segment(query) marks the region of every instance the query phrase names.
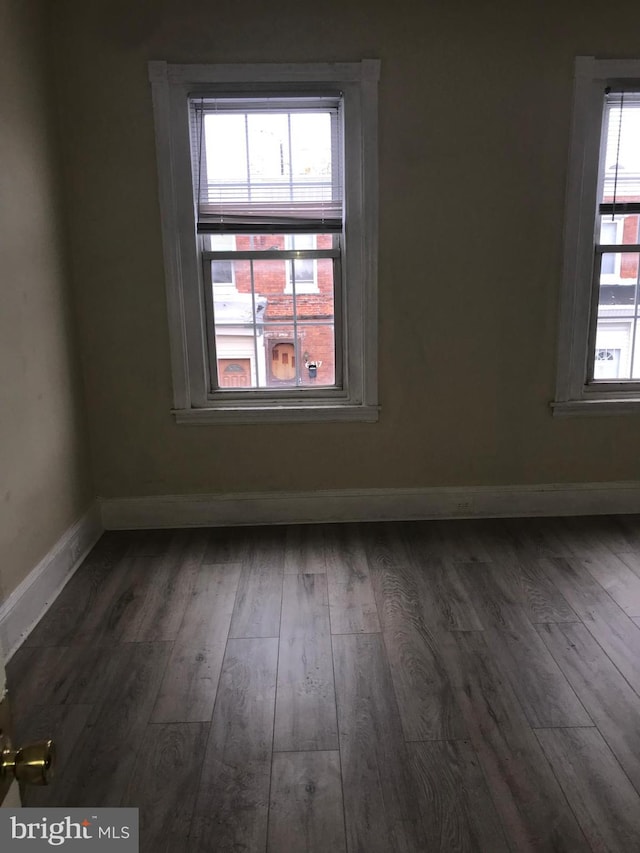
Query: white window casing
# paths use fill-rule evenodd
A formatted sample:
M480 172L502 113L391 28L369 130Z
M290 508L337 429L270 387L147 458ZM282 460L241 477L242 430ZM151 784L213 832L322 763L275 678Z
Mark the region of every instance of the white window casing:
M614 267L599 276L598 247L601 237L598 212L605 179L606 120L605 101L607 91L626 92L637 99L640 88L640 60L599 60L592 57L577 57L575 64L574 99L565 216L563 269L558 344L558 361L555 399L551 404L555 415L595 414L600 415L640 412L640 379L599 379L594 368L597 347L601 347L602 333L608 322L605 308L602 330L597 328L599 286L620 284L620 254L606 262ZM620 222L614 243L622 243ZM617 219L612 212L608 221L612 223ZM612 225L602 230L612 234Z
M377 372L377 89L380 63L377 59L351 63L228 65L184 65L155 61L149 63L155 122L159 185L175 415L177 422L189 424L341 420L377 421L378 417ZM336 316L340 382L335 387L244 389L231 393L212 388L210 355L207 340L205 295L196 224L192 171L189 102L194 96L211 97L230 94L259 99L279 93L288 97L311 97L327 93L341 97L344 169L343 228L339 243L343 250L336 268L341 276L335 292L340 304Z

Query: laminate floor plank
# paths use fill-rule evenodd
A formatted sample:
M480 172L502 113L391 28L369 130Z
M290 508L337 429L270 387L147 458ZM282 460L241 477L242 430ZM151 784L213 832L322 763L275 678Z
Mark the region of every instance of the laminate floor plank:
M491 550L491 562L500 568L494 575L505 592L516 600L532 623L578 621L578 618L557 588L540 568L537 561L540 556L547 556L551 548L543 537L538 535L540 529L524 523L534 520L526 519L514 519L505 524L505 520L500 520L509 547Z
M469 592L482 616L487 643L499 668L509 679L531 726L592 726L592 721L526 615L515 599L506 594L496 579L501 567L488 564L458 564L458 569Z
M11 690L12 703L28 716L30 707L42 704L92 704L102 699L106 685L110 685L117 663L113 644L78 645L47 647L21 647L6 667Z
M119 806L126 790L143 734L151 712L167 661L169 644L164 643L120 645L111 652L117 659L117 677L112 678L100 702L96 704L74 752L73 760L69 762L62 778L56 806Z
M225 853L238 850L259 851L266 848L278 647L278 639L229 639L219 687L188 844L189 853Z
M243 562L229 634L230 638L278 637L280 621L284 564L284 541L281 535L271 531L259 540L260 547L254 544L244 562Z
M459 521L435 521L434 524L438 535L441 539L442 545L442 555L449 560L466 562L485 562L490 559L490 553L484 541L481 524L474 520L461 520Z
M326 525L317 525L291 525L287 527L285 538L285 557L284 570L285 574L299 574L326 573L325 535Z
M582 559L582 564L592 576L608 593L611 597L628 616L635 617L640 617L640 578L623 559L608 551L604 551Z
M251 544L259 534L259 528L242 527L216 528L207 530L207 543L202 561L205 565L227 563L241 563L246 560L251 548Z
M211 721L226 646L225 642L207 646L191 647L176 643L173 648L163 677L156 702L151 715L151 722L156 724L183 722L190 723Z
M408 524L400 522L381 522L363 525L363 538L366 557L371 573L375 571L382 572L399 567L408 567L412 562L412 555L409 549L412 538L418 528L414 522L409 527L411 533L407 530Z
M465 738L467 734L466 727L442 662L439 650L443 632L423 615L425 588L420 571L408 566L388 567L383 561L372 566L373 582L381 620L384 640L405 738L410 741Z
M528 620L533 624L539 623L579 621L578 617L570 607L560 592L540 569L535 559L523 556L516 558L513 562L501 560L495 562L496 568L495 576L501 587L519 604Z
M635 545L638 541L634 536L629 534L625 527L619 523L622 516L598 516L595 533L599 541L613 553L626 553L634 550Z
M340 768L340 757L337 751L275 753L273 757L267 849L269 853L346 853L342 790Z
M23 805L29 807L44 807L57 805L61 788L68 769L73 764L76 746L87 725L93 710L92 705L64 705L44 704L30 707L28 717L23 714L23 709L12 702L12 707L14 724L13 741L16 746L47 739L53 739L56 751L56 762L53 776L48 785L44 786L31 785L24 787L22 795Z
M565 555L570 559L576 557L581 559L589 556L605 554L609 551L597 534L599 519L590 517L577 517L567 516L554 519L551 522L557 533L558 538L567 546L569 553Z
M381 637L377 635L352 635L333 636L334 660L347 840L349 853L410 853L422 853L426 849L415 788L409 769L407 748L403 740L401 726Z
M334 750L338 748L336 709L326 575L320 574L296 575L291 574L284 577L282 613L280 635L274 735L274 749L299 751L312 750Z
M132 642L136 640L139 623L142 616L142 609L147 596L151 594L160 568L162 557L158 555L146 555L142 556L128 556L123 559L120 583L114 592L111 602L99 622L95 623L93 642Z
M184 848L190 827L210 726L202 723L184 724L148 725L145 730L129 785L123 798L123 804L139 809L139 833L141 853L173 853Z
M640 578L640 552L632 551L627 551L625 552L616 552L619 558L636 576ZM632 618L640 618L639 616L635 616Z
M206 543L206 531L180 531L171 539L167 552L163 554L157 566L153 567L154 576L147 588L146 595L126 637L139 642L164 641L175 641L185 610L190 600L194 582L198 574Z
M409 539L404 544L403 550L393 552L408 554L408 564L414 572L416 581L420 588L418 593L422 611L426 624L436 626L438 630L480 630L482 626L472 600L470 599L457 571L457 565L462 559L461 554L455 559L446 556L434 557L423 551L420 543L414 543Z
M461 580L457 567L460 561L451 561L443 559L430 561L416 566L421 576L421 601L424 618L433 624L437 624L441 630L454 631L473 631L483 629L476 607Z
M556 519L544 518L514 518L512 519L501 519L497 521L501 528L508 537L515 550L516 556L529 555L534 558L543 557L572 557L574 553L566 542L558 534L557 530Z
M330 633L328 590L326 575L318 574L285 575L283 585L282 606L280 628L280 637L305 636L322 636Z
M67 702L69 685L78 676L74 670L78 655L86 654L86 650L81 647L58 646L44 647L33 647L22 645L8 663L6 668L12 703L15 708L21 709L21 714L27 716L30 708L46 703L54 705ZM68 663L70 657L74 659L72 664Z
M70 617L67 634L60 632L57 645L78 644L83 645L112 644L131 640L135 630L135 620L147 593L154 581L154 570L160 558L156 556L132 556L124 555L114 563L99 566L98 570L78 579L84 582L78 592L77 611ZM52 645L46 642L40 632L37 641L31 641L31 645Z
M54 602L26 639L24 646L46 646L75 644L93 641L92 625L100 620L100 615L106 610L123 574L122 562L131 541L129 536L120 532L106 532L64 588L63 592Z
M592 849L622 853L640 849L640 797L614 757L597 729L569 728L538 730L536 734Z
M421 812L426 838L426 849L431 853L466 853L486 851L493 853L508 853L509 849L502 827L486 784L477 754L468 741L441 741L429 743L413 743L409 745L410 762L418 792Z
M172 529L162 530L144 530L130 531L131 541L127 550L127 557L133 558L140 557L156 557L165 554L176 532Z
M447 663L469 731L471 741L478 754L495 805L513 850L523 853L582 851L587 849L585 840L553 773L547 762L510 685L491 662L493 656L480 632L460 632L454 636L455 645L449 645Z
M412 543L413 548L426 558L445 558L451 555L446 550L447 544L438 527L436 521L417 521L413 522L394 522L401 537Z
M362 529L355 525L342 525L335 528L327 538L326 555L331 628L333 634L362 633L380 632L380 627L363 539Z
M640 792L640 707L640 698L627 682L583 624L578 623L538 625L539 633L591 717L635 787Z
M151 718L154 723L202 722L211 720L241 569L239 564L202 564L193 582L190 599L185 607L181 623L162 682Z
M558 587L586 627L627 680L636 692L640 695L640 631L638 627L611 598L598 582L594 580L578 559L552 558L540 561L542 569L549 573L550 578Z
M628 547L620 548L620 552L627 552L629 551L640 552L640 515L636 514L631 514L627 515L614 516L615 527L620 531L625 542L628 543Z
M192 586L190 599L187 603L176 637L176 644L186 648L194 648L215 646L226 642L234 611L241 575L241 564L228 563L219 565L201 565Z

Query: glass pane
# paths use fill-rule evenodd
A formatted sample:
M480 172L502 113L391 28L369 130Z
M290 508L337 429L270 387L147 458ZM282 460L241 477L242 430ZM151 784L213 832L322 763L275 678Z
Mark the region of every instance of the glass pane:
M310 259L313 271L313 289L306 291L307 281L298 285L297 277L291 278L291 267L304 262L286 259L278 260L257 258L248 260L210 261L213 298L214 330L219 388L259 387L333 386L335 381L334 280L332 259ZM216 281L222 263L229 263L231 283ZM284 245L283 235L277 235Z
M330 249L334 248L334 239L338 240L337 236L330 234L284 234L280 233L251 235L245 234L211 234L205 236L205 250L216 251L258 251Z
M639 327L638 320L638 278L640 254L628 252L604 254L600 279L593 376L597 380L640 380L640 344L637 340Z
M600 227L600 244L616 245L633 244L640 242L638 229L640 218L639 214L617 215L612 218L610 214L602 216Z
M613 173L617 164L620 178L620 171L640 173L640 101L637 93L626 93L623 101L619 94L611 94L607 101L607 113L608 117L606 129L607 135L605 147L605 157L604 162L606 173Z
M291 114L291 130L292 170L295 177L314 180L331 178L331 114L326 113L297 113Z
M200 196L212 203L275 203L332 201L334 194L334 175L337 165L332 163L332 115L327 109L316 112L224 112L206 112L204 116L204 155L199 176Z
M287 114L254 114L247 116L250 181L252 185L252 201L262 200L261 193L265 198L289 200L288 188L290 165L288 118ZM261 190L260 185L267 185L268 189ZM281 188L275 188L280 184Z
M204 120L206 175L201 175L202 179L208 178L209 183L214 182L223 184L227 182L246 182L248 175L245 122L245 116L241 114L222 113L218 114L206 114Z
M331 386L335 384L335 337L333 324L310 324L299 327L299 348L301 352L302 364L300 378L300 384L304 386Z

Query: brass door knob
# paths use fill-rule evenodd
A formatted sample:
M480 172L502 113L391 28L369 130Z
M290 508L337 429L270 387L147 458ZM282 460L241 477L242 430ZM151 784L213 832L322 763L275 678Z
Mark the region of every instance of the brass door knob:
M17 750L13 750L5 744L1 751L0 779L4 778L11 772L20 783L39 785L45 785L49 784L53 776L55 761L55 746L52 740L46 740L27 745Z

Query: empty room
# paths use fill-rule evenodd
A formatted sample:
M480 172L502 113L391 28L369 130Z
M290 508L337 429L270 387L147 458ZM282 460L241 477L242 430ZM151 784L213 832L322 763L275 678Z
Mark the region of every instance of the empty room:
M562 0L428 0L424 3L156 0L0 0L0 803L0 849L20 850L20 842L58 845L50 821L66 819L89 839L106 813L134 823L99 840L113 849L174 853L392 853L640 850L640 455L636 454L640 414L640 7L622 0L605 22L601 7Z

